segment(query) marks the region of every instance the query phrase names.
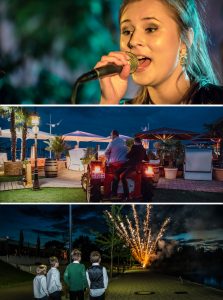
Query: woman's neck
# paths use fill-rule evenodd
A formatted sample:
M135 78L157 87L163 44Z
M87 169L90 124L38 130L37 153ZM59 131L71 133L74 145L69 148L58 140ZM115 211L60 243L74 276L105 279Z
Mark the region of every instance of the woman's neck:
M188 77L185 73L183 73L177 78L172 80L172 77L171 79L160 84L156 86L148 86L147 89L152 103L155 104L166 104L164 105L173 104L181 104L183 98L188 91L190 87L190 81Z

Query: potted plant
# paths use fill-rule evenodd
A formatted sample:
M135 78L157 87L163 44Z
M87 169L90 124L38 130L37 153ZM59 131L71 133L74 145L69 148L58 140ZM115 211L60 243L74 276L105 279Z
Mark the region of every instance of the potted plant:
M170 179L176 179L177 175L178 169L182 164L183 166L183 159L184 155L183 146L180 141L171 140L167 140L161 144L161 146L158 152L160 159L163 164L164 168L165 178Z
M96 152L94 148L88 147L89 148L85 149L84 150L85 153L83 158L81 158L82 163L84 166L84 171L86 171L86 167L91 161L96 159L95 156Z
M55 138L50 140L51 141L45 141L45 142L48 146L44 149L52 152L55 158L56 159L46 159L45 166L45 176L48 177L57 177L58 170L59 171L60 171L65 168L65 163L64 161L60 161L60 159L63 153L66 155L67 151L68 153L69 146L65 143L64 138L63 138L60 136L56 136Z

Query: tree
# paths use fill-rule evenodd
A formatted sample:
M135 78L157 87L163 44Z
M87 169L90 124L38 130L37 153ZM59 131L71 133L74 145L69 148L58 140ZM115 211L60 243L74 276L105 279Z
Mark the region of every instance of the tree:
M98 235L97 240L96 238L96 243L99 244L104 247L105 250L109 251L110 255L110 276L112 279L113 273L113 267L115 251L115 247L117 247L121 244L121 240L120 239L117 235L115 230L115 226L113 222L109 219L106 213L105 213L104 217L105 217L107 225L108 225L108 233L105 235ZM120 206L112 205L111 208L111 212L112 216L118 216L120 213L123 207L124 206Z
M30 112L25 108L23 106L19 112L17 112L16 123L16 127L20 129L22 131L22 135L21 152L21 161L24 161L26 158L26 144L27 138L28 126L30 126Z
M11 158L14 163L16 160L16 144L17 140L16 131L16 111L19 110L15 107L10 107L4 106L6 107L0 107L0 113L3 118L8 118L10 119L10 123L11 141Z
M22 152L22 160L24 160L23 155L25 158L26 135L27 137L27 123L28 113L25 109L20 107L3 106L1 107L0 108L0 113L1 117L6 118L10 120L11 143L11 156L12 162L16 162L17 139L17 135L16 130L18 128L23 128L22 134L22 138L24 150Z

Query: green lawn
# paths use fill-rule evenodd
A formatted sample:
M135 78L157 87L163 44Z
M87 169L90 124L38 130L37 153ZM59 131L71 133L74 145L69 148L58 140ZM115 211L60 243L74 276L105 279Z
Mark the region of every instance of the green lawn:
M4 262L0 261L0 287L7 286L11 286L12 284L16 284L24 282L31 281L34 277L32 274L25 272L15 268L12 266Z
M27 189L7 191L0 191L0 202L16 203L21 202L30 202L34 203L41 202L47 203L51 202L60 203L70 203L77 202L79 203L86 202L85 194L81 188L42 188L38 191L34 191L31 189ZM156 189L154 192L154 196L151 202L173 202L177 203L182 202L192 202L190 203L199 202L222 202L223 193L196 192L188 191L164 189Z
M19 202L33 202L31 203L42 202L46 203L51 202L59 203L80 202L86 202L85 199L85 194L81 188L42 188L36 192L31 189L14 190L8 191L1 191L0 194L0 202L16 203Z

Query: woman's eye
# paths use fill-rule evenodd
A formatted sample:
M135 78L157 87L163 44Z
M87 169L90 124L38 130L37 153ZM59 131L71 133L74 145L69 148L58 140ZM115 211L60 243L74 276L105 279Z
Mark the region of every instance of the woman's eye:
M154 32L159 28L155 27L148 27L148 29L147 27L145 31L150 33Z
M127 29L123 29L122 31L122 35L126 35L127 36L131 34L132 32L132 31Z

